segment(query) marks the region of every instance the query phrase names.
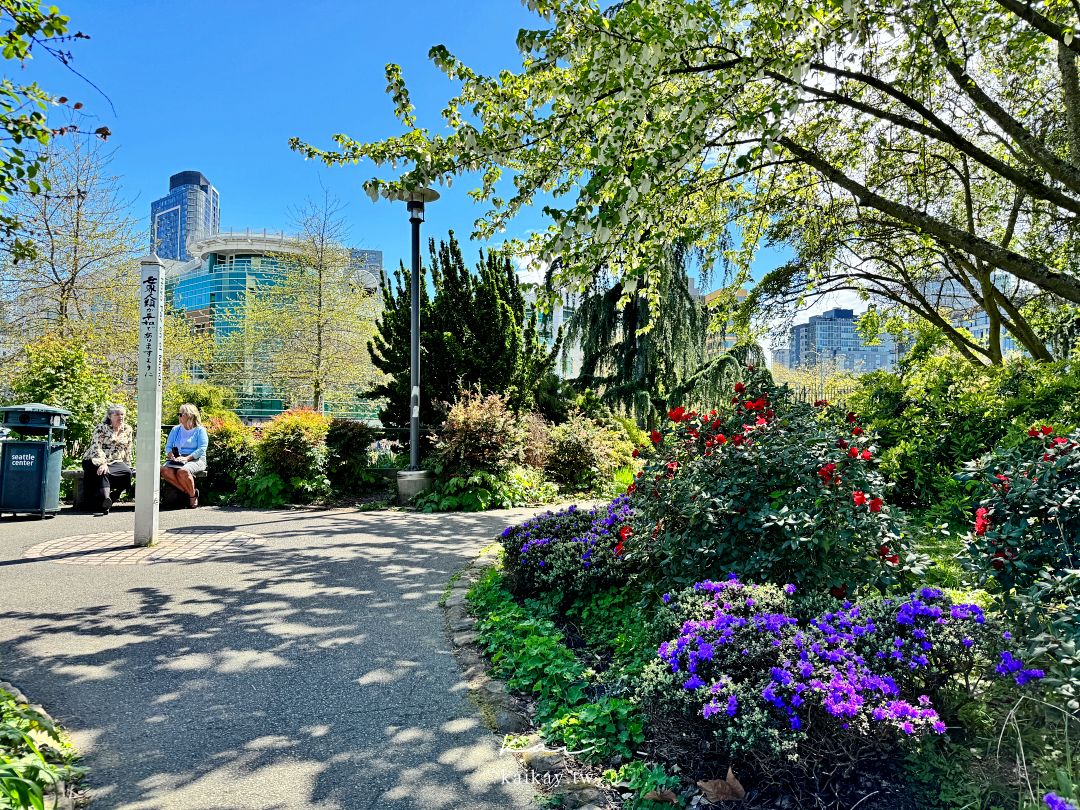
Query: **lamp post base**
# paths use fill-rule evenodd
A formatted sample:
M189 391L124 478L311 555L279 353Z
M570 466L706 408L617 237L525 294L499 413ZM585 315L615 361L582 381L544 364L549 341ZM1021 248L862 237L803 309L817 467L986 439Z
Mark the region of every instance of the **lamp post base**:
M434 476L430 471L422 470L402 470L397 473L398 497L400 504L407 504L418 495L432 487L434 480Z

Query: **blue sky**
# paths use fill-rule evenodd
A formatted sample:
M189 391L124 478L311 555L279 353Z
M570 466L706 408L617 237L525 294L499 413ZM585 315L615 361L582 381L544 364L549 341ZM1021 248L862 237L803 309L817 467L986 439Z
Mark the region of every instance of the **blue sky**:
M346 202L351 241L358 247L383 250L387 268L408 256L409 225L402 205L369 202L360 185L373 172L370 166L329 168L303 159L286 146L292 135L329 147L331 134L341 132L369 141L402 132L385 91L384 65L392 60L402 66L421 125L441 128L440 109L456 89L426 58L431 45L443 44L475 69L490 73L520 65L514 42L519 29L543 24L516 0L415 0L407 3L311 0L301 5L280 0L215 2L204 0L56 0L64 13L92 39L73 43L74 66L102 89L109 100L44 54L29 64L24 74L55 94L84 102L95 123L112 129L113 169L141 227L146 227L150 202L168 192L168 175L183 170L201 170L221 192L222 228L291 229L290 209L327 188ZM424 236L442 237L451 227L464 240L483 209L465 195L471 184L459 182L429 209ZM546 224L540 211L523 214L508 235L522 237ZM758 261L764 271L783 259L771 251Z

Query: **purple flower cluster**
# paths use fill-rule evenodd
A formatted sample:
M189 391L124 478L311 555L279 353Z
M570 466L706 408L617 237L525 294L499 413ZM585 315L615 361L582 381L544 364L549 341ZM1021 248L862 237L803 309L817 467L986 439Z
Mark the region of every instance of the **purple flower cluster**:
M517 556L522 566L543 569L551 564L549 557L555 545L574 544L582 569L587 569L595 563L599 553L612 555L618 540L619 529L628 522L633 513L628 496L620 496L603 508L583 510L574 505L558 512L545 512L521 524L505 528L501 535L506 551Z
M1008 651L1001 651L1001 662L994 668L997 673L1004 676L1012 675L1017 685L1024 685L1030 681L1044 677L1044 672L1039 669L1032 669L1024 668L1023 662L1015 657Z
M1044 796L1044 800L1049 810L1078 810L1077 806L1054 793L1049 793Z
M850 602L803 625L795 618L777 610L776 593L740 582L733 576L726 580L698 582L693 591L704 596L708 618L683 622L678 638L660 645L657 653L675 675L684 674L682 688L707 694L701 713L706 718L735 717L740 707L729 669L740 668L748 678L737 686L739 696L756 695L790 730L801 730L812 712L823 712L839 721L844 729L856 718L888 725L908 735L930 730L943 734L946 728L926 695L905 699L898 684L899 673L930 667L936 634L985 624L984 612L975 605L951 604L939 589L924 588L901 600L882 600L876 621ZM997 672L1013 675L1020 686L1042 672L1023 669L1021 662L1005 652ZM962 646L969 647L975 641L965 635ZM773 611L761 609L757 605L772 603Z

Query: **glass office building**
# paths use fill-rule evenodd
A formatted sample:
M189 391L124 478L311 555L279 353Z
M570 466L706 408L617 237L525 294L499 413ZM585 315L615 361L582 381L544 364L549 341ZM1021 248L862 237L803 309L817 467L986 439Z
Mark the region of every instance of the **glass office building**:
M219 193L199 171L183 171L171 176L168 195L151 203L150 229L151 246L160 258L178 261L191 261L193 257L189 250L189 243L211 236L220 230Z
M812 368L819 364L833 365L842 370L857 373L893 368L899 358L901 349L890 335L884 334L877 345L866 345L856 331L856 318L852 309L835 308L818 315L810 316L808 323L796 325L790 330L787 348L776 353L777 358L790 368Z
M290 254L298 253L300 248L295 238L282 233L245 231L241 232L220 232L188 244L194 256L189 262L176 266L166 278L167 302L198 328L210 331L219 342L232 335L242 324L246 296L258 286L275 282ZM269 386L256 378L258 373L251 358L220 356L219 361L234 366L236 373L234 387L241 404L238 413L251 421L269 418L288 407ZM382 251L351 249L351 267L357 278L357 285L374 292L378 288L383 259ZM372 404L357 400L339 407L332 404L329 413L350 418L374 420L377 410Z

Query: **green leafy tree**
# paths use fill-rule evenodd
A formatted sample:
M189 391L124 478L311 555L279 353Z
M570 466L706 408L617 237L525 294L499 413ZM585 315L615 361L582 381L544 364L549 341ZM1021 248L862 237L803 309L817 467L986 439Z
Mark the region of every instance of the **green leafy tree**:
M464 387L505 396L515 411L533 409L538 388L555 367L559 344L549 349L538 337L536 313L528 308L510 257L500 252L481 253L474 273L467 268L458 242L451 231L448 242L429 243L431 276L434 295L426 289L427 272L422 272L421 307L421 415L427 421L440 414ZM375 365L388 376L371 394L387 399L381 418L384 424L399 427L407 426L410 378L410 281L403 267L395 272L394 284L383 283L383 309L371 347Z
M568 344L578 346L582 354L581 371L576 382L581 387L598 390L605 405L625 408L651 427L673 405L694 403L712 407L727 399L730 389L747 364L762 365L765 357L756 346L748 345L733 352L710 357L706 347L711 313L691 291L687 270L687 251L673 248L667 257L664 268L656 275L654 296L630 295L631 287L605 273L595 280L570 319L566 339Z
M89 442L96 424L103 416L110 395L117 386L117 381L99 368L100 364L78 343L53 334L47 334L25 348L23 360L12 381L11 398L14 403L37 402L71 410L66 437L69 451L75 455Z
M0 203L5 203L22 193L39 194L48 189L48 181L39 175L47 159L44 150L54 135L79 129L71 125L54 129L46 119L49 106L68 103L67 98L55 98L35 83L19 83L5 76L0 78ZM89 38L81 32L68 33L70 18L61 14L57 6L45 6L38 0L0 0L0 22L3 60L17 61L23 68L36 51L48 53L67 66L73 54L63 49L74 40ZM33 243L21 235L23 225L16 211L5 210L0 215L0 245L15 258L31 258L35 252ZM108 129L100 126L95 134L103 138L109 135ZM75 102L73 109L80 109L83 104Z
M290 406L309 405L319 413L327 401L354 402L359 393L372 385L376 375L366 346L373 332L375 312L374 278L357 263L351 250L345 246L347 236L340 203L327 194L322 200L308 203L297 215L298 235L277 258L279 269L269 280L259 283L233 315L239 326L220 344L214 376L224 384L253 379L267 382Z
M475 229L482 238L496 233L521 211L543 202L552 224L522 247L545 262L560 258L560 282L579 283L607 267L652 294L669 245L685 242L703 250L707 266L724 259L742 281L760 245L787 240L797 251L790 274L772 279L775 294L796 296L835 282L934 319L941 305L925 288L947 279L947 292L988 313L991 329L987 346L964 345L974 363L1000 363L996 336L1008 329L1038 358L1051 356L1019 310L1030 290L1080 304L1076 218L1080 211L1079 9L1074 5L998 0L966 0L948 4L907 0L813 0L719 3L708 0L626 0L603 10L598 0L527 0L545 24L518 34L521 68L483 76L437 45L429 56L461 88L442 111L450 132L436 134L418 124L401 70L390 64L387 79L405 134L369 144L339 135L332 151L293 140L294 149L333 165L369 160L378 167L407 167L399 178L380 173L365 185L374 198L479 172L482 181L471 194L489 207ZM733 224L743 235L737 250L728 245ZM503 179L513 173L510 194Z

